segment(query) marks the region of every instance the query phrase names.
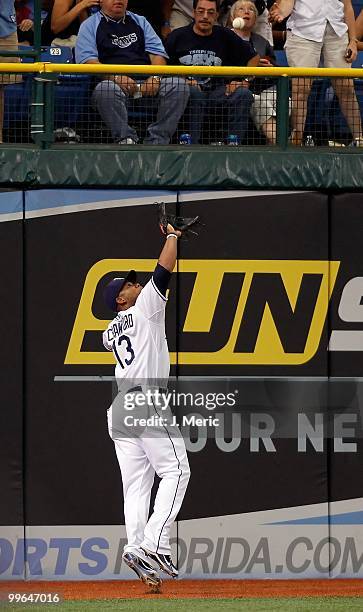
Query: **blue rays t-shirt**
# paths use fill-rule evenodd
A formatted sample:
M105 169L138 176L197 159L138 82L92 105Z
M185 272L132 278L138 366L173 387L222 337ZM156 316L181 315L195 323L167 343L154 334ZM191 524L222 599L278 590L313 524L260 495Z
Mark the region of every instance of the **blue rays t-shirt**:
M105 64L132 64L139 65L150 64L149 53L167 58L163 44L149 23L144 17L127 11L123 19L115 20L100 11L90 17L81 24L77 40L75 54L77 63L84 63L91 59L96 59Z

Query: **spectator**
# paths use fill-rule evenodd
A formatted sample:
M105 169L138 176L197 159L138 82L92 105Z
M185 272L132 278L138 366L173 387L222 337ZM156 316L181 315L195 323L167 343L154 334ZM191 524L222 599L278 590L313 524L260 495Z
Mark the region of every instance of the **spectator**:
M251 114L257 128L262 131L266 139L269 144L275 144L276 140L276 87L273 80L268 78L256 78L250 82L250 90L254 95L254 101L251 108ZM244 40L252 45L256 52L260 57L259 66L264 67L277 65L274 50L268 40L255 32L254 29L257 17L257 9L253 0L238 0L231 6L231 18L232 22L237 16L243 18L245 24L242 30L232 30Z
M271 19L278 22L291 15L287 23L287 41L285 47L289 66L308 67L318 67L322 51L324 56L324 66L332 68L347 68L357 58L357 43L354 14L351 0L331 0L327 2L320 0L279 0L272 7L270 11ZM363 142L360 112L352 79L333 79L332 84L339 101L341 109L346 118L353 136L353 144L363 146ZM293 79L292 90L292 120L293 128L292 143L296 145L302 144L307 108L307 101L310 91L312 79L305 78L303 86L297 79Z
M76 61L80 63L129 64L142 65L146 64L159 65L166 64L167 55L160 39L144 17L127 11L127 0L101 0L101 10L81 24L76 47ZM168 144L177 128L178 122L183 113L188 101L189 91L184 79L176 77L170 78L149 77L138 82L129 76L119 75L108 77L97 85L93 93L93 103L111 132L115 142L122 144L135 144L138 140L138 136L134 128L128 125L127 101L138 91L144 96L158 96L158 111L156 120L148 128L148 135L144 140L144 144Z
M34 31L33 0L15 0L15 7L17 24L17 28L18 42L24 45L24 44L33 45L34 35Z
M269 41L271 45L273 44L272 29L269 19L269 14L267 9L273 0L252 0L256 6L257 12L257 19L254 27L254 31L262 36ZM228 27L232 27L231 12L231 8L233 4L233 0L223 0L221 4L221 11L222 15L219 19L220 23Z
M2 49L8 51L14 51L18 49L17 28L14 4L14 0L1 0L0 9L0 54ZM20 75L2 74L0 76L0 144L3 140L4 101L4 85L22 81ZM18 57L0 57L0 63L18 62L20 61Z
M165 39L169 35L172 30L182 27L184 27L192 23L193 19L193 0L162 0L162 9L164 21L162 28L162 35Z
M194 23L188 26L174 30L167 38L166 46L170 59L170 63L191 66L257 66L259 58L249 44L243 41L227 28L215 25L218 16L219 4L218 0L194 0L193 4L194 18ZM223 130L223 138L233 133L240 141L246 137L250 108L254 98L246 86L246 79L227 79L204 77L192 77L186 81L190 86L189 126L193 145L200 142L204 112L205 110L216 113L216 106L221 107L227 118L227 125Z
M42 24L42 44L48 46L52 44L75 46L76 38L81 22L85 20L89 15L89 10L93 7L99 7L99 0L52 0L49 7L48 13Z

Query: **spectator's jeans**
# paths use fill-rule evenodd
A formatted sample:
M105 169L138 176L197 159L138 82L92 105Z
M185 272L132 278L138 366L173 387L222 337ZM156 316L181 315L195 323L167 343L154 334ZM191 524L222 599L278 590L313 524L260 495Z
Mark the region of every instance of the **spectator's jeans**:
M184 79L177 77L169 77L161 79L158 95L158 109L156 121L149 125L147 130L148 134L144 140L144 144L159 144L164 145L169 144L171 139L177 128L178 123L186 107L189 97L189 88ZM128 126L128 119L127 102L128 96L113 80L105 80L97 85L92 95L92 103L101 115L102 119L109 129L115 142L131 137L137 143L138 136L134 128Z
M204 115L208 114L208 122L210 127L209 132L212 132L218 124L221 126L224 140L230 134L237 135L241 142L245 139L247 132L251 106L253 102L253 96L249 89L244 87L240 87L231 94L226 96L225 89L225 85L220 85L215 90L207 91L201 91L197 86L190 86L189 119L190 132L193 144L198 144L200 141Z

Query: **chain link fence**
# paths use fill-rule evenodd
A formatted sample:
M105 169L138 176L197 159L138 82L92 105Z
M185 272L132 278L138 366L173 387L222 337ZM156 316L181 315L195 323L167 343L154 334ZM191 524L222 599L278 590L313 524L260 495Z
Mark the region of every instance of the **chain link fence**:
M69 73L58 64L34 64L33 74L29 63L27 73L0 72L0 119L3 113L3 143L35 144L44 147L59 144L132 146L130 145L203 145L207 146L332 147L363 146L361 119L363 110L363 78L333 77L301 77L276 74L260 75L262 70L254 69L256 74L252 75L250 69L241 74L223 72L182 74L151 74L87 73L87 66L69 66Z

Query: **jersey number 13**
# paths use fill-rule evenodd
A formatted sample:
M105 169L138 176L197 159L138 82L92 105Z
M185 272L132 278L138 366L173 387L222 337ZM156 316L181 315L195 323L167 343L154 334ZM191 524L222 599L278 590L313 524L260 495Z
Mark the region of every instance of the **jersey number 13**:
M116 341L113 342L113 350L117 360L121 368L124 369L126 364L128 366L134 361L135 355L130 339L127 335L121 335L118 339L116 347ZM120 355L120 353L123 351L122 346L123 342L127 343L126 344L125 350L126 354L122 362Z

